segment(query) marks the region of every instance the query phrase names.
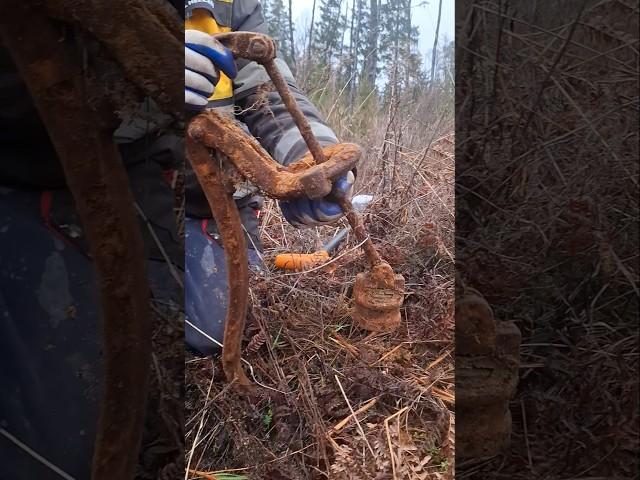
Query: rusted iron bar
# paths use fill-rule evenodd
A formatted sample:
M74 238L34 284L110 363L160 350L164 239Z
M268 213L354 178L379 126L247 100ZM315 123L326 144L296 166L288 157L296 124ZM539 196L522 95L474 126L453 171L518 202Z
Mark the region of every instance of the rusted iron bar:
M326 160L322 147L314 135L309 122L300 109L295 99L291 93L282 75L278 69L274 61L270 60L263 65L291 115L299 130L310 152L318 165L323 164Z
M187 139L187 155L205 192L222 238L228 269L229 306L226 319L223 352L223 365L228 379L245 388L250 384L241 367L240 350L246 312L246 300L248 296L248 271L245 242L237 209L232 199L232 185L227 192L224 185L223 165L216 165L207 148L216 149L242 175L273 198L290 199L305 195L313 199L324 198L331 193L333 181L355 167L361 155L361 148L352 144L339 144L323 149L315 137L308 122L275 64L275 44L269 36L248 32L234 32L216 35L217 39L233 52L234 56L253 60L264 66L271 80L293 118L310 151L303 159L287 167L277 164L257 142L236 125L233 119L214 110L200 114L189 125ZM364 326L380 331L388 331L396 327L400 320L400 308L404 293L404 278L395 274L389 265L383 261L366 232L361 219L348 198L336 198L359 241L363 242L363 248L371 267L371 272L356 277L354 317Z
M343 211L355 235L358 242L362 242L362 247L365 253L367 260L372 268L381 264L383 261L380 255L366 231L360 215L355 211L350 200L346 199L339 199L338 203Z
M239 391L248 391L251 384L242 370L241 361L241 341L243 335L249 289L248 276L248 262L246 244L237 207L232 199L233 187L224 176L219 160L212 157L211 149L219 153L244 176L273 198L288 199L310 194L318 196L320 185L324 185L320 197L328 194L331 189L331 181L348 171L356 165L361 153L360 148L352 144L335 145L325 149L328 161L318 166L309 155L287 168L276 163L254 138L250 137L225 114L212 110L201 114L192 120L187 131L187 156L205 193L221 236L227 267L229 304L226 312L222 359L224 372L230 382L235 381Z
M289 167L285 167L275 162L256 140L245 133L232 118L215 110L211 110L201 114L190 123L189 134L193 139L223 153L241 174L273 198L282 199L291 199L306 195L312 198L321 198L331 193L332 181L354 168L361 156L361 148L354 144L344 143L327 147L322 155L328 160L320 165L316 165L313 160L307 156Z
M263 65L276 89L285 104L300 132L316 164L321 165L327 161L327 156L312 132L311 126L296 102L274 61L276 50L274 41L265 35L247 32L233 32L215 36L237 56L255 61ZM360 217L354 210L349 199L343 198L337 200L352 228L359 242L364 242L362 246L369 263L373 267L380 264L382 260L374 245L368 236ZM324 188L319 195L310 198L321 198L331 193ZM228 157L234 158L233 154ZM257 184L262 186L262 182Z
M233 32L215 35L219 41L233 52L235 56L255 61L264 67L273 84L291 115L315 161L319 165L325 162L326 158L320 144L313 134L310 124L300 109L287 84L281 73L275 64L276 48L274 41L266 35L252 32Z
M226 185L218 160L214 160L209 149L192 137L190 126L187 133L186 142L187 156L205 194L220 233L226 261L228 286L228 303L225 321L222 362L225 375L230 382L236 382L236 386L241 390L250 387L251 383L243 372L241 365L241 343L247 310L249 283L248 256L246 243L238 210L232 196L233 186Z

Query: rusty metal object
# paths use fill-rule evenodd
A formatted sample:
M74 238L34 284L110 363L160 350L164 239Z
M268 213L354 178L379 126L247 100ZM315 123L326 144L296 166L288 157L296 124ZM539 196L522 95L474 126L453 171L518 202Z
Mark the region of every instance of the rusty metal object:
M401 319L400 310L404 297L404 279L402 275L395 274L387 262L381 262L369 271L357 274L353 290L354 306L353 317L363 329L374 332L390 332L397 328Z
M310 152L306 157L288 167L277 164L255 139L251 138L226 115L213 110L200 114L190 122L187 132L187 155L205 192L222 238L228 269L228 287L230 306L227 312L223 346L223 363L226 377L244 389L250 383L242 371L240 360L241 345L248 293L247 266L244 238L240 239L240 220L231 192L225 190L222 165L217 165L208 152L207 147L221 153L236 170L268 195L278 199L290 199L305 195L313 199L323 198L331 193L333 181L355 167L361 155L361 149L355 144L338 144L323 149L313 134L309 123L298 106L274 61L276 53L275 42L266 35L249 32L232 32L215 35L217 39L233 52L234 56L249 59L263 65L296 124ZM404 280L401 275L395 275L390 266L382 260L365 230L362 221L347 198L337 199L357 238L362 244L371 268L369 272L358 275L354 289L354 319L364 328L376 331L391 331L400 323L400 309L404 296Z
M233 53L235 57L242 58L262 64L275 59L277 50L274 40L270 37L263 34L252 32L227 32L223 33L215 34L215 38Z
M255 61L263 66L291 115L303 138L311 154L319 166L326 160L322 147L313 134L310 124L298 106L275 62L276 52L275 42L268 35L250 32L231 32L215 35L219 41L233 52L235 57L240 57Z
M403 275L394 273L390 265L382 260L379 253L366 233L362 220L348 200L340 200L339 204L344 212L358 241L362 243L362 247L370 266L370 271L357 274L353 290L354 306L352 316L361 328L374 332L389 332L395 330L400 323L401 319L400 309L403 303L405 282Z
M260 188L269 196L280 199L289 199L306 195L312 198L321 198L331 193L332 181L354 168L361 156L361 149L357 145L347 143L326 147L326 162L321 165L314 165L310 157L303 158L290 167L285 167L275 162L256 140L245 133L232 118L215 110L211 110L197 116L189 125L189 136L196 141L223 153L242 175Z
M371 268L373 268L383 263L382 258L373 244L365 229L364 225L360 216L354 209L349 199L340 199L338 202L345 215L358 242L363 243L362 247Z
M390 331L396 328L400 321L400 309L404 296L404 278L400 275L395 275L390 266L383 262L371 240L367 235L359 215L354 210L348 198L336 199L343 211L364 251L371 268L369 272L357 275L354 290L354 301L355 305L353 316L362 328L373 331ZM312 132L310 124L298 106L285 81L274 62L275 54L275 45L271 39L265 35L245 32L235 32L216 35L218 39L237 56L251 59L263 65L276 89L294 120L317 166L323 166L328 160L327 156ZM305 192L311 199L322 198L330 193L331 186L330 182L318 183L310 170ZM254 182L261 186L261 182ZM317 186L313 191L312 186Z
M96 1L47 1L43 3L8 0L0 3L0 35L31 95L58 155L82 222L96 268L104 321L104 388L92 467L92 479L133 478L142 436L148 385L151 348L149 293L145 269L142 238L127 175L113 139L113 132L118 124L112 99L96 73L83 64L75 46L65 38L63 25L45 15L57 10L66 22L72 19L86 27L108 46L114 57L125 62L123 83L130 82L155 99L169 113L182 114L182 97L172 98L181 83L157 74L156 66L160 60L165 61L168 53L175 53L176 62L182 61L183 49L177 33L167 34L167 24L174 23L168 10L158 12L158 21L151 2L138 1L103 4ZM132 52L130 42L134 39L142 40L139 50ZM140 55L144 57L143 65L134 66Z
M314 190L306 187L305 178L316 177L328 181L330 190L331 183L328 179L336 178L352 169L360 155L360 148L351 144L333 145L325 149L328 162L320 166L315 166L310 157L302 159L288 168L283 167L275 162L254 139L250 137L224 115L214 111L210 111L201 114L189 124L186 137L187 156L205 193L222 239L227 268L228 292L229 304L226 315L222 357L223 367L227 379L235 385L240 392L248 393L251 384L242 370L241 361L241 341L243 335L249 289L247 249L238 210L232 198L233 186L223 175L223 166L218 158L214 159L209 149L214 149L221 154L245 176L274 198L285 199L303 195Z
M211 153L207 147L197 141L191 133L191 128L189 128L186 143L187 156L206 196L220 233L226 259L229 300L225 322L222 363L226 377L231 382L235 382L240 389L248 387L252 384L243 372L240 362L241 344L247 309L249 282L248 257L246 243L238 210L232 196L234 186L227 185L222 175L222 168L212 157Z
M511 433L511 415L509 409L509 401L515 393L518 381L519 364L520 332L514 322L496 321L489 305L479 293L472 289L467 289L456 302L456 431L458 440L456 444L456 455L462 460L492 456L500 453L509 446Z
M48 15L63 22L73 22L80 28L90 33L108 52L122 69L126 78L146 95L156 101L162 110L180 119L183 115L184 107L183 98L176 94L184 88L183 76L162 74L161 65L181 65L184 61L184 44L183 23L178 14L156 0L112 0L108 2L97 0L44 0L43 5Z

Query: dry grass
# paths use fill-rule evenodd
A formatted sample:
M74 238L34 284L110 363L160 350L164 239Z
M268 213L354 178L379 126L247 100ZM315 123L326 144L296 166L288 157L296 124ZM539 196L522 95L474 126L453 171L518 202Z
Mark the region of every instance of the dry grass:
M484 1L464 10L458 44L458 102L457 133L468 140L457 147L456 161L462 175L457 179L457 255L467 283L484 293L501 319L516 320L523 333L521 382L513 404L514 430L512 450L492 460L457 466L460 478L536 479L541 478L637 478L638 465L638 250L638 8L635 2L611 0L589 3L578 20L582 1L565 2L560 9L544 9L542 2L511 2L509 8L500 10L499 1Z
M351 237L342 246L331 265L310 272L289 274L272 270L273 255L285 251L311 252L329 239L339 226L297 231L284 222L274 203L268 203L263 213L262 233L266 271L251 283L252 321L248 328L244 358L251 364L254 378L263 385L256 399L239 398L223 380L218 359L189 359L187 363L187 448L191 478L221 478L221 472L259 479L417 479L452 478L454 441L453 388L453 146L451 101L432 91L418 99L396 98L391 108L368 104L350 114L338 101L319 103L342 139L359 142L368 152L359 169L356 192L376 195L365 215L368 230L390 264L405 277L408 293L402 312L402 324L394 334L369 334L355 326L349 316L351 290L356 273L364 270L364 258Z

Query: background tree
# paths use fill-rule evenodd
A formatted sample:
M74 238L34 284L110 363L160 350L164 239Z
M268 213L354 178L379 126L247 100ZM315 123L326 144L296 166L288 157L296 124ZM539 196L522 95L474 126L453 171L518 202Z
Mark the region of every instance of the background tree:
M438 15L436 25L436 31L434 37L434 42L432 58L431 69L431 77L430 82L433 83L435 74L435 67L436 57L438 42L439 32L441 19L442 5L442 0L439 0Z
M343 32L346 26L346 17L342 12L343 0L322 0L319 10L319 18L316 35L312 47L314 52L317 56L315 60L320 62L324 66L331 67L341 49L343 40Z
M370 5L369 16L367 26L368 27L363 77L370 86L374 86L376 84L379 54L378 50L379 28L379 0L370 0Z
M296 63L294 48L292 41L293 36L292 32L293 24L289 10L285 8L283 0L270 0L266 1L262 0L263 11L268 28L268 34L276 41L279 54L287 61L291 68L294 68Z
M295 74L297 69L296 68L296 56L295 52L294 31L295 31L292 16L293 16L292 9L292 0L288 0L288 11L289 43L290 51L291 67Z
M299 26L295 36L290 7L293 0L269 0L266 6L273 34L287 51L285 57L292 69L297 68L297 80L321 109L327 108L330 115L349 114L354 122L364 125L368 119L355 117L377 109L384 109L386 116L391 115L390 103L414 102L422 96L439 92L452 92L454 72L452 42L440 36L440 19L442 15L442 3L438 4L439 13L430 22L435 28L432 52L421 54L419 48L420 31L414 23L416 7L423 5L423 0L313 0L305 25Z

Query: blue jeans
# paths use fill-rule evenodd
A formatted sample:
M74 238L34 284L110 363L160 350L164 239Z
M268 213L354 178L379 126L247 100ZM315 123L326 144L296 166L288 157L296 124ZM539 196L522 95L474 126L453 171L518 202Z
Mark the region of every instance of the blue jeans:
M0 189L0 427L8 434L76 479L89 478L102 391L102 314L96 286L94 268L81 235L65 235L81 227L69 216L59 223L55 223L56 213L44 215L50 198L43 192ZM5 436L0 434L0 479L46 479L59 477ZM165 263L150 252L146 268L154 298L181 303L182 296ZM66 197L67 191L54 192L54 197Z
M227 274L224 251L216 238L216 234L210 227L211 221L186 217L185 224L185 315L188 322L185 326L185 340L188 347L196 353L203 355L211 355L219 352L220 348L218 344L206 337L211 337L222 344L224 329L224 323L228 301L227 284ZM260 258L255 249L249 248L248 253L250 266L259 269L261 264ZM243 217L253 213L245 211Z
M90 259L79 249L67 243L45 225L38 213L40 196L34 192L1 192L0 197L0 335L0 426L23 443L75 478L89 478L101 389L102 370L100 333L102 328L100 306L94 286L95 276ZM0 479L52 478L52 472L38 463L4 437L0 435Z

